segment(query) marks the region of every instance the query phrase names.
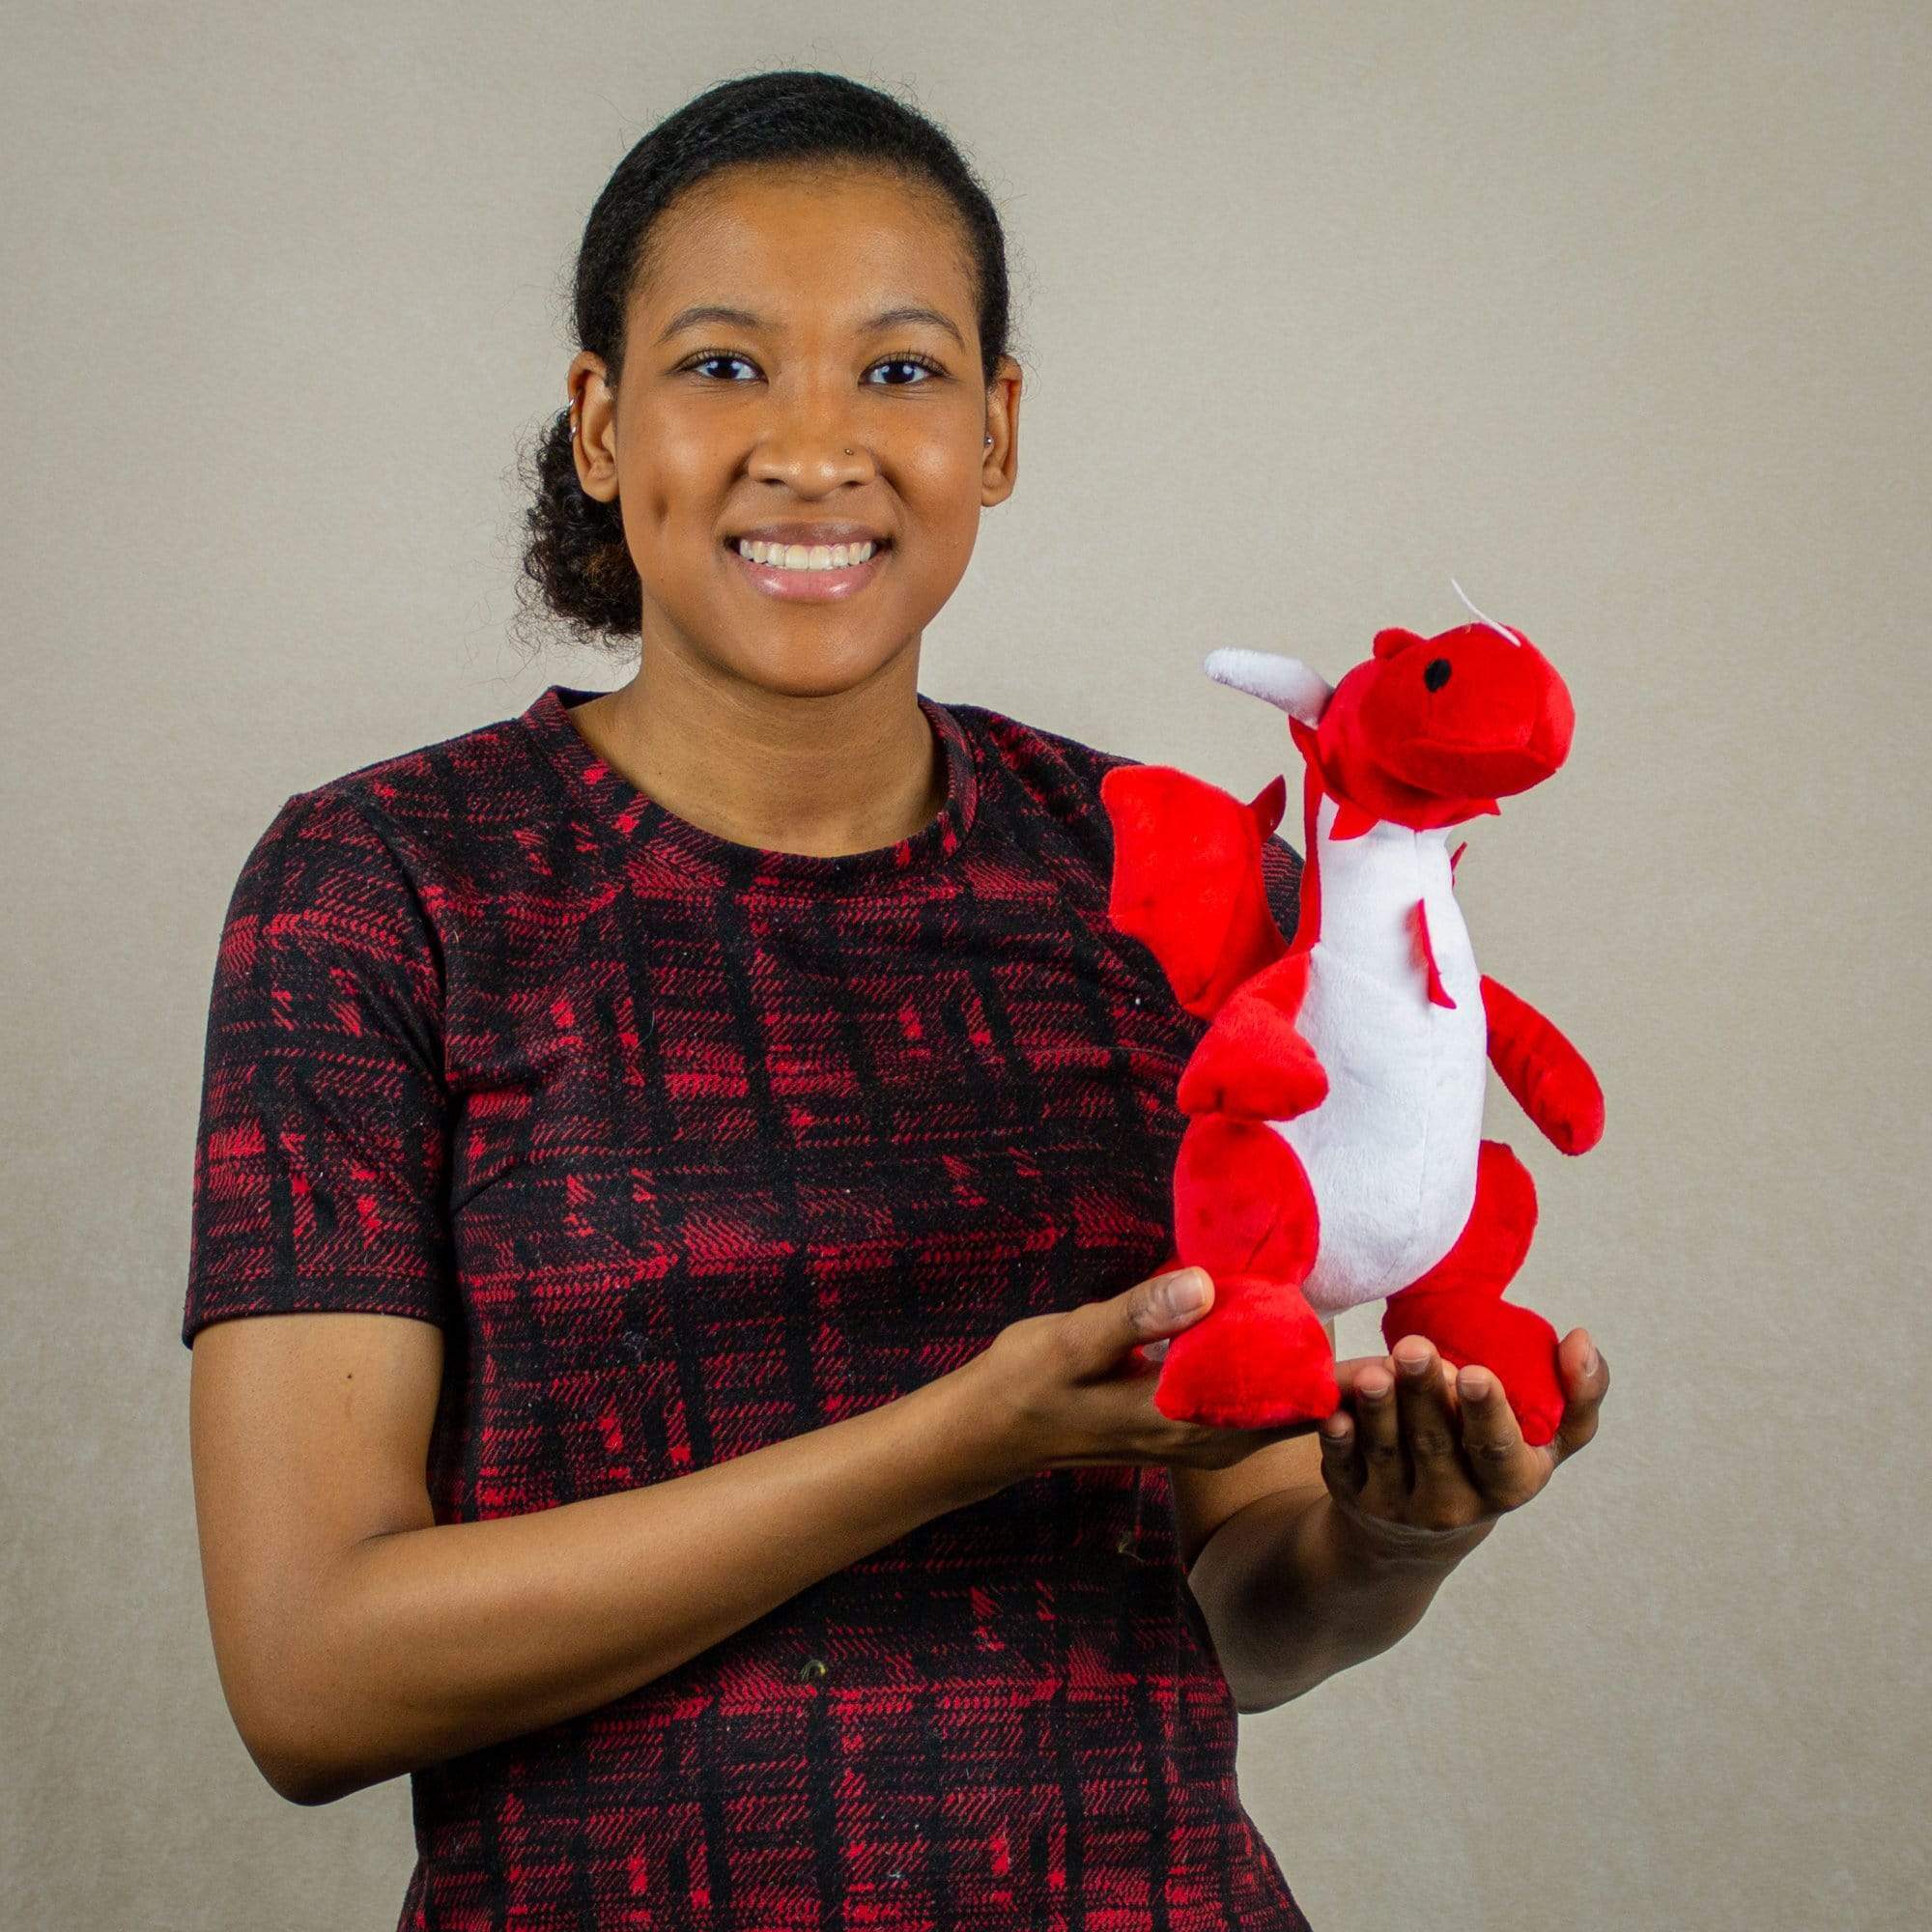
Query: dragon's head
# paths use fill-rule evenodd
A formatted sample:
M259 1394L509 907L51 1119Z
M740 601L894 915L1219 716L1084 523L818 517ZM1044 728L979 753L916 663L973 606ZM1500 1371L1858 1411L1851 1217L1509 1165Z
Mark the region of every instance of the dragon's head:
M1334 688L1297 660L1264 652L1222 648L1209 654L1204 667L1215 680L1267 699L1288 714L1290 733L1326 790L1361 812L1417 829L1439 827L1497 810L1497 797L1524 792L1554 773L1569 754L1575 710L1564 681L1525 636L1478 615L1478 620L1428 638L1395 627L1377 633L1371 657L1351 668Z

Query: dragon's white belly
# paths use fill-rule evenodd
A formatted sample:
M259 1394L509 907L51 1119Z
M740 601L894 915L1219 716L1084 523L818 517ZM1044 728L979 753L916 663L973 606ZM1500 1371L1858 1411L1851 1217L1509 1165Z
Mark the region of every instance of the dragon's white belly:
M1472 1208L1487 1079L1487 1025L1472 949L1451 885L1445 830L1417 832L1383 821L1359 838L1333 843L1326 836L1336 805L1324 797L1318 821L1321 936L1311 954L1308 986L1297 1024L1327 1070L1329 1094L1318 1109L1273 1124L1299 1155L1312 1184L1320 1218L1319 1257L1303 1290L1311 1305L1324 1315L1398 1293L1435 1264L1460 1236ZM1412 913L1417 900L1424 902L1436 968L1453 1009L1433 1004Z

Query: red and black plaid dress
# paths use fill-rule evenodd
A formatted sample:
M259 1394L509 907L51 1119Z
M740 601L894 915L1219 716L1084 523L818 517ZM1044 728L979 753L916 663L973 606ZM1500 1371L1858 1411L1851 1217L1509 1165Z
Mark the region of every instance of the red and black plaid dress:
M220 1318L320 1309L384 1312L441 1324L446 1364L426 1475L439 1523L535 1511L670 1478L887 1402L971 1359L1010 1321L1113 1295L1154 1271L1168 1251L1179 1072L1204 1024L1178 1009L1151 953L1107 920L1112 836L1097 782L1120 758L981 707L919 698L949 765L940 815L897 845L835 858L755 851L669 815L599 759L567 714L591 693L553 684L521 714L291 795L247 857L225 920L210 1011L183 1341ZM1052 1470L924 1524L614 1703L412 1775L417 1858L400 1927L736 1932L874 1927L1297 1932L1307 1924L1236 1789L1236 1713L1179 1559L1169 1472L1122 1465ZM1265 857L1277 919L1292 932L1300 860L1277 838Z

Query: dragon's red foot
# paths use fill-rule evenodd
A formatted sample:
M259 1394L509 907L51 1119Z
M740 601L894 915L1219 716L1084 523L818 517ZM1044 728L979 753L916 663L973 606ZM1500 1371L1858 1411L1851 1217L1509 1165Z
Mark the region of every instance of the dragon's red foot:
M1327 1336L1297 1286L1259 1275L1215 1274L1215 1300L1206 1318L1170 1338L1152 1402L1169 1418L1226 1428L1258 1429L1326 1418L1339 1405L1340 1393Z
M1386 1302L1380 1329L1391 1350L1406 1335L1423 1335L1454 1368L1475 1363L1495 1374L1526 1442L1535 1446L1550 1441L1566 1406L1557 1363L1558 1335L1550 1323L1536 1312L1480 1293L1414 1293L1406 1291Z

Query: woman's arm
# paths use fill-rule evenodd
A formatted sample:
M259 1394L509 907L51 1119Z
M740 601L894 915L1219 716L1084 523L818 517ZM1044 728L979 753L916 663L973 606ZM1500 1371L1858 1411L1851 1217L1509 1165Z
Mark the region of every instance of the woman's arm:
M442 1367L442 1332L431 1322L343 1312L220 1321L196 1337L190 1401L196 1498L211 1622L224 1691L245 1745L273 1788L296 1804L322 1804L408 1771L565 1719L635 1690L827 1577L945 1512L995 1493L1016 1471L979 1424L983 1406L961 1369L867 1412L658 1484L503 1519L436 1525L422 1475Z
M1477 1525L1427 1550L1406 1553L1368 1547L1327 1494L1290 1490L1261 1495L1218 1526L1189 1577L1239 1712L1253 1715L1298 1697L1337 1673L1389 1649L1419 1623L1445 1577L1487 1536L1492 1524Z
M1495 1376L1475 1365L1454 1374L1424 1336L1405 1336L1391 1355L1337 1363L1344 1403L1320 1430L1321 1493L1298 1485L1249 1500L1212 1529L1189 1576L1239 1710L1264 1711L1391 1647L1420 1622L1441 1582L1505 1515L1542 1492L1558 1464L1593 1439L1609 1378L1607 1365L1580 1328L1558 1346L1566 1411L1550 1443L1527 1445Z

